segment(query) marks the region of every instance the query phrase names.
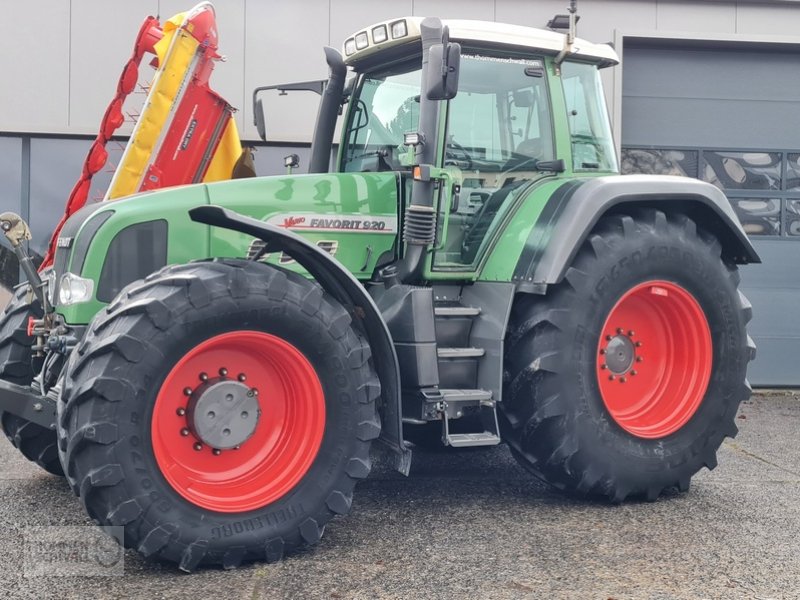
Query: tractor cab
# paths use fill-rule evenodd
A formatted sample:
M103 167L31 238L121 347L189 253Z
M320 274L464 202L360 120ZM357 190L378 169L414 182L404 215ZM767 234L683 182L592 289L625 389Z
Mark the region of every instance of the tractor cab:
M315 90L323 95L312 152L311 173L328 169L326 152L321 163L317 148L331 145L319 135L332 134L339 106L347 106L334 170L340 173L394 172L399 174L401 208L419 206L434 209L435 216L424 240L433 235L433 252L424 260L427 279L437 279L437 272L475 273L491 244L497 225L534 182L575 173L600 174L617 172L617 160L598 70L618 62L611 47L577 40L566 50L563 34L531 28L476 21L446 21L427 28L420 17L381 22L349 37L343 45L344 63L329 48L327 54L332 76L331 81L268 87L284 90ZM414 183L415 168L422 165L434 168L433 182ZM424 46L441 48L436 56L423 61ZM264 131L263 109L256 99L259 128ZM450 87L450 97L437 96L437 88ZM351 75L346 84L342 72L346 65Z

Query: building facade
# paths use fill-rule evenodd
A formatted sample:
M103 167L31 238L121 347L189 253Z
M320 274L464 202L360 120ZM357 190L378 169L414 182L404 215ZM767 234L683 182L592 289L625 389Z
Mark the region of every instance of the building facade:
M751 370L751 382L763 386L800 386L800 371L794 367L794 356L800 348L800 323L793 318L800 289L800 210L800 0L767 1L580 0L579 35L594 42L611 42L622 58L622 65L604 71L607 98L624 171L680 174L711 181L727 193L765 263L743 268L743 289L755 306L751 331L760 349ZM130 55L137 29L148 13L164 19L191 6L192 0L0 0L3 17L0 21L0 209L17 211L29 220L35 237L32 249L41 253L64 205L108 100L113 96L120 69ZM327 75L322 46L340 47L346 36L376 21L404 15L426 15L494 21L543 27L554 14L565 12L568 0L299 0L293 3L270 0L217 0L216 5L221 51L226 57L213 74L212 85L239 110L236 117L243 139L256 142L251 103L252 89L258 85L319 79ZM273 95L267 101L268 145L259 144L255 162L260 175L281 172L285 153L297 152L305 165L318 99L313 94ZM0 275L6 288L18 275L13 268ZM101 190L111 173L102 173L95 187ZM122 131L130 133L135 113Z

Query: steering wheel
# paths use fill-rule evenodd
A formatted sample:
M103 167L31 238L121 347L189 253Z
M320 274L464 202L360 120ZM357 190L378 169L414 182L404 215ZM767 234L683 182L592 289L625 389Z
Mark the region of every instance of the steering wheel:
M471 170L473 166L473 162L471 154L460 144L454 140L452 138L446 145L444 164L456 166L463 169ZM451 148L457 152L455 153L449 152Z

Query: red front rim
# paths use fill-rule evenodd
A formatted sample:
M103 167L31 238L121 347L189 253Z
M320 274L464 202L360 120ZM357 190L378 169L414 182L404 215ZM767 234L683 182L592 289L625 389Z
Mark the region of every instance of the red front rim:
M281 338L257 331L238 331L212 337L189 351L168 374L156 398L151 425L153 452L161 472L176 492L195 505L215 511L234 513L252 510L268 505L288 493L305 475L319 451L325 427L325 402L321 383L312 365L298 349ZM231 379L249 387L258 401L259 416L251 435L236 448L220 450L204 444L189 422L189 406L193 389L200 395L204 383L210 376L212 381Z
M704 312L695 298L681 286L667 281L649 281L636 286L625 293L612 309L602 329L598 346L597 375L601 395L608 412L620 427L637 437L651 439L663 438L677 431L689 421L700 407L710 379L712 366L712 347L711 334Z

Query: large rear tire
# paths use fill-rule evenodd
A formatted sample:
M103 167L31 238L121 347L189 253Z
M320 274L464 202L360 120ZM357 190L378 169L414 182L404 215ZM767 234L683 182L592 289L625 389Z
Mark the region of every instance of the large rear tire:
M34 376L32 351L33 339L27 332L28 318L33 316L41 319L42 311L38 301L28 299L29 291L28 286L18 286L0 318L0 378L15 384L25 386L30 385ZM28 459L50 473L59 476L64 476L58 455L55 431L47 429L10 413L0 413L0 425L9 441Z
M740 402L749 397L750 389L745 377L747 362L753 358L755 348L745 330L751 315L750 305L737 289L739 278L736 266L722 259L719 241L686 217L652 210L630 215L604 217L581 248L563 282L549 290L545 297L519 296L513 310L506 351L506 380L502 412L503 434L515 457L531 472L560 489L580 495L602 497L618 503L629 497L656 499L666 488L688 489L692 476L704 466L716 467L716 453L725 436L736 436L735 415Z
M370 347L355 327L348 312L311 280L260 263L225 259L170 267L128 287L93 321L88 334L70 358L64 392L59 407L59 440L70 484L91 517L103 525L124 526L124 545L191 571L201 565L220 565L229 569L249 560L279 560L285 552L319 541L327 521L350 510L354 485L370 472L369 446L381 430L375 404L381 387L370 361Z

